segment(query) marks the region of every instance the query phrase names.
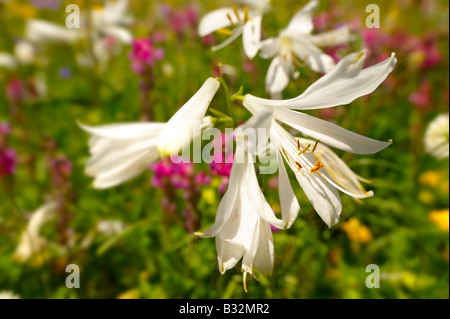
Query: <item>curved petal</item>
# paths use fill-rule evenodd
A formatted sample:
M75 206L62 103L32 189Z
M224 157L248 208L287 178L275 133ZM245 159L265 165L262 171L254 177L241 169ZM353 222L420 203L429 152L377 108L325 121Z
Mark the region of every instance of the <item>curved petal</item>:
M270 59L272 58L280 52L281 48L281 41L279 37L273 37L275 38L271 38L261 41L260 44L259 48L260 50L260 54L261 58L266 59Z
M260 98L247 94L244 99L244 103L270 107L280 107L301 110L318 109L348 104L357 98L373 92L385 79L393 69L397 61L394 54L389 58L382 62L361 71L364 61L364 52L357 54L350 54L343 59L329 72L310 86L303 94L295 98L287 100L270 100Z
M293 41L292 45L292 49L295 55L305 62L310 68L316 72L321 73L326 73L335 67L335 63L332 57L326 54L321 50L315 46L305 42Z
M289 85L290 79L291 70L293 66L288 64L284 61L282 57L276 56L272 61L267 72L265 83L266 91L271 94L276 94L281 92Z
M315 210L324 222L330 227L338 223L342 208L342 206L338 192L335 188L321 177L315 174L311 174L307 173L303 174L297 171L295 171L296 178Z
M300 210L300 206L291 185L281 154L277 150L277 155L279 175L279 191L280 203L283 221L285 225L285 228L290 228L297 217ZM275 148L279 149L279 145Z
M257 15L251 19L244 25L243 34L243 47L246 54L249 59L253 59L258 52L260 44L261 38L261 25L262 15Z
M202 37L212 33L220 29L228 27L232 25L232 23L236 25L239 24L239 20L234 11L233 8L223 8L211 12L205 15L201 20L198 27L198 34ZM238 10L239 17L244 17L244 10Z
M145 122L123 123L102 125L100 126L91 126L83 124L78 121L78 125L84 130L89 133L94 135L112 139L122 140L126 140L131 138L154 137L159 134L165 123L161 123L151 122L152 123Z
M119 162L109 169L105 170L103 168L98 171L90 172L88 174L95 177L93 187L97 189L103 189L115 186L133 178L148 168L150 164L154 163L159 157L156 147L151 147L143 153L140 152L130 157L122 160L124 162Z
M224 274L226 270L233 268L242 257L244 255L245 249L241 247L231 244L218 236L217 236L215 241L216 245L217 255L220 273Z
M320 141L320 142L345 151L357 154L373 154L383 149L392 144L391 142L384 142L372 139L349 131L337 125L314 117L306 114L286 109L275 109L274 113L274 117L278 120L305 134L306 135Z
M26 31L25 29L26 38L30 41L38 43L47 42L54 42L73 43L83 36L82 32L79 31L79 29L69 29L54 23L41 20L31 19L26 22Z
M297 33L307 34L311 33L314 27L312 19L313 14L317 9L318 4L318 0L312 0L294 15L284 32L288 34L299 34Z
M216 93L220 85L219 81L214 78L208 78L198 91L186 104L182 106L163 128L158 138L157 146L160 154L164 155L170 155L178 153L179 150L190 143L192 139L200 129L201 125L201 121L204 117L207 109L212 99Z
M237 200L239 188L239 184L241 183L241 179L240 175L243 168L239 164L233 163L231 170L230 177L227 190L225 194L219 204L217 210L215 222L212 226L202 233L196 233L199 237L206 238L216 236L221 230L230 217L235 208Z
M349 28L346 24L336 29L326 32L310 36L311 43L316 46L335 46L348 43L353 39Z
M258 246L254 261L254 265L262 274L266 276L271 275L273 271L274 261L274 245L273 241L271 228L269 223L262 221L259 224L259 239Z

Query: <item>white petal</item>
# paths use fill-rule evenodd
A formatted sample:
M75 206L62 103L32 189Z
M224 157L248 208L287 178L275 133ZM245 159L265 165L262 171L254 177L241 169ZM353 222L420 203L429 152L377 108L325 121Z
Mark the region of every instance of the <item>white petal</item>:
M292 45L292 49L296 56L300 58L300 60L304 60L307 65L313 70L320 73L326 73L335 67L335 63L332 57L326 54L321 50L315 46L308 43L293 41Z
M165 124L166 123L148 122L134 122L130 123L126 123L110 124L99 126L90 126L78 123L81 128L87 132L94 135L109 138L111 139L124 140L135 138L141 138L145 136L153 137L160 133Z
M271 228L269 223L261 221L259 225L259 236L258 247L254 261L254 265L263 275L267 276L272 274L274 262L274 247Z
M262 15L258 15L253 18L246 23L243 30L243 47L246 54L249 59L253 59L258 52L260 44L261 36L261 25Z
M284 228L284 224L283 220L277 219L272 209L265 198L259 186L255 171L254 165L253 163L243 164L246 166L244 174L242 180L242 188L246 193L248 197L248 201L253 205L254 210L258 216L267 222L278 228ZM244 213L249 213L244 210Z
M195 233L204 238L216 236L221 230L225 224L229 219L236 205L238 190L239 192L239 185L241 182L241 176L243 168L242 165L236 164L234 163L231 170L230 177L227 190L219 204L217 210L215 222L212 226L202 233Z
M214 78L209 78L198 91L185 105L181 107L173 117L167 122L159 136L157 145L159 153L163 155L168 155L177 154L182 148L190 143L192 139L200 129L201 122L204 117L208 107L211 101L218 89L220 85L219 81Z
M299 34L297 33L307 34L311 33L314 27L312 19L312 14L316 11L318 4L318 0L313 0L306 4L303 8L297 12L291 20L288 26L284 31L289 34Z
M272 61L267 72L265 83L266 91L271 94L281 93L288 85L290 81L291 68L294 66L286 64L282 57L276 56Z
M318 109L347 104L359 97L368 94L372 92L380 85L393 69L397 61L394 54L389 58L378 64L367 68L361 71L362 66L364 62L364 52L357 54L350 54L343 59L329 72L313 84L301 95L295 98L287 100L271 100L259 98L250 95L246 95L244 99L244 103L270 107L281 107L301 110L314 109Z
M316 174L311 174L306 171L303 175L295 169L294 171L300 185L316 211L323 221L330 227L334 225L338 222L342 210L342 206L339 195L336 189L322 178Z
M199 36L203 37L216 31L220 29L228 27L231 25L231 20L236 26L239 22L239 21L232 8L223 8L211 12L205 15L201 20L199 24L198 31ZM244 10L238 10L238 14L242 19L244 16Z
M336 29L326 32L319 34L313 35L310 37L312 45L319 46L335 46L348 43L353 39L348 26L344 25Z
M215 242L216 242L216 246L219 269L222 274L224 274L226 270L233 268L242 257L245 251L245 249L239 246L234 245L224 240L219 236L217 236Z
M281 41L279 37L273 37L275 38L271 38L261 41L260 44L260 56L264 59L270 59L272 58L280 52L281 48Z
M283 221L285 225L285 228L290 228L297 217L300 209L300 206L293 190L286 170L284 164L282 157L278 150L279 148L278 144L275 139L270 139L276 144L277 152L277 156L279 175L279 191L280 203Z
M310 137L320 141L320 142L345 151L357 154L373 154L385 148L393 143L390 142L384 142L372 139L349 131L333 123L328 122L303 113L302 113L280 108L274 111L274 117L278 120L286 124Z
M103 189L115 186L133 178L145 170L149 168L150 165L159 159L159 155L154 145L144 152L135 154L125 159L121 162L115 163L115 166L107 170L100 169L99 171L89 172L89 174L95 176L93 187L97 189Z
M360 198L364 198L373 196L373 192L366 192L360 183L361 180L366 180L353 172L342 159L337 156L333 151L322 143L317 143L314 155L324 166L323 168L328 174L333 182L340 186L340 189L344 189L344 192L354 197ZM302 145L314 145L315 141L302 138L299 139Z
M110 25L103 28L103 32L116 38L122 42L123 43L127 44L131 44L131 43L133 39L133 35L126 29L125 28L113 25Z
M69 29L60 25L42 20L29 19L26 24L26 38L30 41L38 43L47 42L54 42L73 43L83 36L79 29Z

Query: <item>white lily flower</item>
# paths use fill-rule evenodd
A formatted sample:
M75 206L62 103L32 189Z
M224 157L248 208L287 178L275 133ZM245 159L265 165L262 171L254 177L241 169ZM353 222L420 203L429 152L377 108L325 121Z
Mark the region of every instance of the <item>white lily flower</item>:
M45 223L55 217L55 211L57 207L57 202L48 202L33 213L28 223L26 230L22 234L19 244L14 253L14 257L18 260L22 262L26 261L36 253L40 251L44 248L47 243L46 239L40 236L40 230Z
M209 78L198 91L167 123L145 122L135 123L113 124L96 127L92 127L80 124L83 129L93 135L89 142L91 156L86 165L86 174L94 178L93 187L99 189L109 188L124 182L136 176L145 170L153 163L165 156L177 154L182 148L188 145L191 141L205 126L210 124L211 120L205 116L206 111L220 84L215 78Z
M371 93L387 76L395 66L396 60L394 56L376 65L362 70L364 59L364 52L349 55L339 62L336 67L309 87L301 96L288 100L272 100L259 98L249 95L244 96L243 104L251 113L256 114L269 108L272 112L272 126L270 134L270 138L295 173L298 181L313 205L316 211L330 228L338 221L342 206L336 188L356 198L361 198L372 196L371 192L366 193L354 192L336 184L325 172L320 170L324 164L317 160L313 154L307 152L307 146L302 146L285 130L277 122L282 122L308 136L330 146L349 152L360 154L370 154L378 152L391 144L391 142L383 142L368 138L349 131L337 125L294 110L301 110L316 109L349 103L358 97ZM281 158L279 155L280 180L288 181ZM288 184L283 182L288 190L282 193L294 193ZM314 150L313 146L310 151Z
M424 143L426 152L433 155L438 159L443 159L449 157L449 113L445 113L447 114L442 114L437 117L431 122L426 130L424 138Z
M222 274L227 270L233 268L241 258L244 280L244 288L247 292L246 279L247 273L253 276L253 268L255 267L266 275L272 274L274 258L274 251L271 225L281 229L285 226L284 221L276 218L272 209L266 200L258 184L253 162L247 154L243 162L235 159L231 171L228 188L217 209L215 224L202 233L195 233L203 238L216 237L217 256L220 270ZM236 153L242 152L247 153L243 150L244 146L243 135L236 135Z
M245 5L244 9L237 9L236 7L219 9L211 12L204 16L200 22L198 29L199 36L203 37L216 31L230 36L227 40L220 44L213 47L214 51L219 50L235 40L242 34L243 38L243 47L246 54L249 59L253 59L256 55L259 49L259 45L261 38L261 23L263 15L269 6L270 0L239 0L237 1ZM226 29L231 26L233 30Z
M294 70L300 63L304 63L316 72L325 73L329 72L335 65L334 59L318 48L320 46L334 46L350 42L351 38L349 27L343 26L334 30L320 34L314 35L311 34L313 28L312 15L318 7L318 0L312 0L308 4L295 14L288 26L280 32L279 36L262 41L260 45L260 56L265 59L273 59L268 70L266 77L266 91L273 96L279 96L289 83L291 77L295 79L300 75Z
M119 0L114 2L108 1L103 8L96 8L91 11L94 33L95 36L100 36L109 35L119 39L122 43L129 44L132 42L133 37L131 33L125 28L123 26L127 25L131 22L131 18L126 15L126 13L128 6L128 0Z

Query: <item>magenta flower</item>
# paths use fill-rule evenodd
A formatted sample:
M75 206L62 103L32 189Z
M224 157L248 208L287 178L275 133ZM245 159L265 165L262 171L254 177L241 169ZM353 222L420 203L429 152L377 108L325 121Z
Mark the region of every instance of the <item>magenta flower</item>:
M173 163L168 157L149 167L154 173L150 183L155 187L160 188L164 188L170 185L177 189L188 190L192 188L197 188L201 185L206 185L210 183L210 177L203 172L197 173L195 172L193 163L182 160L178 161L180 163Z
M11 127L9 123L5 122L4 123L0 123L0 136L5 136L9 134L11 129Z
M158 49L154 48L152 41L148 38L143 38L141 39L133 40L133 48L129 55L129 57L132 63L131 67L134 72L140 75L146 74L148 69L151 69L154 65L156 61L162 59L164 56L164 50L159 48Z
M231 139L227 134L222 134L220 138L214 139L213 144L214 149L221 147L221 152L219 153L214 152L212 160L210 164L210 168L212 176L217 176L221 177L221 184L219 188L219 192L222 193L224 192L228 184L230 174L233 163L234 156L232 147L230 144Z
M0 150L0 178L6 175L11 175L14 173L16 165L17 159L17 154L15 150L13 149Z
M409 101L416 105L419 109L425 109L431 105L431 85L429 81L425 80L424 79L420 85L419 89L415 92L409 95Z

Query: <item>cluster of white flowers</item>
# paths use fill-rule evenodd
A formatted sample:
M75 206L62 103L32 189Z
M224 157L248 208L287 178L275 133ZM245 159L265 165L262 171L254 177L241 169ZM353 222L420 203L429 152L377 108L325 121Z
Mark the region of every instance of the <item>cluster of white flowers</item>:
M360 183L363 179L357 175L335 154L325 145L356 154L373 154L389 146L391 142L378 141L349 131L334 124L297 111L325 108L348 104L357 98L371 93L382 83L396 65L395 55L375 65L364 68L365 51L350 54L335 65L331 58L318 49L316 45L331 45L350 41L349 29L345 27L319 35L312 35L312 14L317 6L317 1L313 0L297 13L286 29L276 38L261 41L261 19L269 4L269 0L239 0L246 6L242 9L228 8L217 10L205 16L200 23L198 32L201 36L217 31L230 34L230 38L213 49L220 49L242 34L244 49L249 58L255 57L259 50L264 58L274 57L266 82L268 91L273 94L280 93L286 86L295 69L294 56L305 61L314 71L327 73L298 96L288 100L274 100L261 98L248 94L241 97L244 107L254 116L239 128L267 129L267 140L260 144L275 148L278 165L281 219L276 217L259 186L254 161L255 154L249 152L247 137L235 129L236 153L243 152L245 156L235 157L230 176L228 188L218 206L214 225L203 232L196 233L202 237L215 237L219 267L221 273L235 266L241 259L245 290L245 277L254 274L255 267L267 275L272 273L274 261L274 247L271 226L281 229L291 228L301 208L291 186L285 162L291 170L317 213L330 228L337 223L341 214L342 206L338 190L358 199L373 196L373 192L364 190ZM206 127L211 126L211 119L205 115L210 103L220 86L221 79L209 78L194 96L166 123L127 123L92 127L80 124L83 129L92 135L89 144L91 155L86 168L86 173L94 178L94 187L101 189L111 187L127 181L147 169L149 165L166 156L175 155ZM286 125L313 139L295 138L281 124Z

